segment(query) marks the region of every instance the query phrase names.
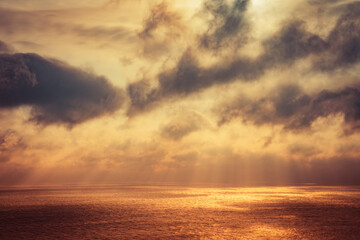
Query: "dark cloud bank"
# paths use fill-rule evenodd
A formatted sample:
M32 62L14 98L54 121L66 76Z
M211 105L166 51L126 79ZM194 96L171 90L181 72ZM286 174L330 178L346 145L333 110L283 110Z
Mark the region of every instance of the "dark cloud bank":
M325 117L339 113L344 114L344 119L350 128L344 130L352 132L360 127L360 89L358 85L350 86L334 91L324 90L311 96L306 94L296 85L289 85L276 88L272 96L267 96L255 101L241 97L237 100L225 106L218 112L221 117L219 123L222 124L229 121L235 117L240 117L246 121L249 120L256 124L272 123L273 124L281 124L290 129L299 129L309 127L313 121L320 117ZM277 53L273 53L268 56L275 56L278 58L268 58L276 62L286 62L291 63L298 58L314 54L316 57L314 61L314 71L332 71L336 69L346 69L358 63L360 59L360 13L360 3L350 4L345 12L338 20L336 25L329 35L326 41L317 36L299 30L299 25L292 25L281 35L281 39L284 39L287 44L280 47L270 48ZM269 44L278 47L279 42L276 40L271 40L265 44Z
M330 72L339 69L347 69L360 61L360 11L360 3L349 4L326 39L321 38L318 34L307 31L304 23L300 21L293 21L283 27L280 32L263 42L264 53L254 60L244 57L234 57L224 58L219 62L211 67L202 67L196 52L189 49L185 52L175 68L158 74L158 87L152 89L147 81L140 81L129 85L128 92L131 102L130 114L147 110L163 99L168 98L185 96L197 92L215 85L228 83L236 80L243 81L253 81L264 75L267 70L274 68L288 67L299 59L312 56L313 71ZM227 6L222 0L207 1L206 9L216 16L210 32L202 36L202 41L205 51L212 51L216 48L225 48L229 46L222 43L230 37L243 38L237 34L248 26L242 16L246 8L247 1L235 1L234 6ZM204 38L211 38L213 49L204 43ZM312 101L308 98L307 102ZM353 107L358 106L354 103Z
M237 117L241 116L244 121L250 121L258 125L269 123L274 124L279 124L283 125L288 129L303 129L311 126L311 123L320 117L325 117L339 113L344 114L344 120L350 127L351 131L358 129L360 126L360 92L359 88L350 87L337 91L328 91L324 90L313 96L308 95L303 93L301 89L295 85L281 86L272 96L265 97L258 100L250 100L245 98L241 98L234 102L219 110L219 115L222 116L219 125L223 124Z
M44 125L51 124L64 124L70 126L83 122L90 119L114 112L121 107L124 96L121 90L116 88L103 77L92 74L69 66L59 61L46 59L36 54L0 54L0 108L5 109L14 108L22 106L31 106L31 120Z

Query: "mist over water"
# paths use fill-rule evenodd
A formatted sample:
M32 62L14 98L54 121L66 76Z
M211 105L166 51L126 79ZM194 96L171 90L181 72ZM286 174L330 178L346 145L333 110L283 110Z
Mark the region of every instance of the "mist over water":
M157 187L123 186L89 186L73 187L10 188L0 189L0 239L160 239L198 238L212 239L359 239L360 232L360 187L297 187L233 188L190 188L166 186Z

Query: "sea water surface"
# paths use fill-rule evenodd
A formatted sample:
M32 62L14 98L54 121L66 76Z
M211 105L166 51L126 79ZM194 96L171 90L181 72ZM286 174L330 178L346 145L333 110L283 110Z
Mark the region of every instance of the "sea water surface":
M197 188L166 186L129 186L108 185L102 186L42 187L26 187L0 188L0 240L10 239L360 239L360 187L286 187L242 188Z

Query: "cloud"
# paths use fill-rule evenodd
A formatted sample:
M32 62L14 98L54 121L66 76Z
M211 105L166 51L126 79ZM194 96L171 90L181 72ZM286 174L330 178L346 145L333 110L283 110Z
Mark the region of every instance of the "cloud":
M158 87L151 89L141 81L136 83L130 84L129 89L137 88L137 94L129 93L133 103L132 108L140 111L147 108L154 103L164 98L184 96L194 93L218 84L228 83L234 81L250 81L257 80L260 76L264 75L267 70L284 66L290 66L297 60L312 55L314 63L313 71L332 71L339 68L345 68L350 67L357 63L360 59L360 21L357 16L360 12L360 4L350 4L347 9L339 19L335 27L330 33L328 38L324 40L319 35L306 31L305 24L300 21L293 21L286 25L277 33L263 42L264 53L255 59L244 57L221 58L219 62L209 67L202 67L199 56L197 56L198 52L189 48L184 53L176 66L172 69L160 72L157 77Z
M291 155L294 156L298 155L302 157L309 157L313 156L318 153L320 153L318 149L314 146L309 144L303 144L295 143L297 144L293 144L288 147L288 150Z
M16 131L9 129L4 132L0 133L0 162L5 162L9 161L13 152L19 149L21 149L25 147L25 145L22 140L22 137L19 136Z
M80 25L75 25L70 28L70 31L72 31L76 34L86 39L93 38L100 39L109 38L107 39L118 40L124 38L129 37L129 30L123 27L107 27L101 26L91 27L91 28ZM65 25L64 28L66 27Z
M158 28L163 26L171 28L175 28L180 26L180 16L175 12L169 11L168 9L168 5L165 1L153 7L150 14L144 21L144 25L142 30L139 34L140 37L144 39L151 38L152 38L154 33Z
M162 127L161 131L161 135L162 137L176 141L180 140L191 133L199 130L206 127L209 127L209 124L207 120L203 117L197 113L193 112L183 112L177 116L174 116L166 125Z
M70 126L104 115L112 113L120 108L124 99L124 96L121 90L113 86L106 78L99 76L77 69L57 60L49 60L35 54L0 54L0 108L11 108L23 106L31 106L31 120L43 125L52 124L65 124Z
M66 36L76 37L79 39L84 39L87 41L96 40L96 43L131 39L135 36L130 28L125 27L119 24L111 27L103 25L91 25L84 23L78 23L75 18L71 18L79 14L84 14L83 12L69 9L67 10L51 10L35 11L13 10L0 8L0 24L2 27L0 30L0 34L12 37L23 34L22 38L29 40L28 38L23 38L28 34L36 34L45 35L53 33L62 37ZM72 21L65 21L61 15L67 15ZM94 14L92 11L88 10L88 14Z
M151 86L150 82L146 80L142 80L131 84L127 87L127 93L130 99L131 104L127 114L132 115L140 111L144 111L146 107L148 107L149 102L156 101L158 97L156 96L158 95L157 91L151 88Z
M142 57L145 57L153 59L169 54L174 46L174 48L179 47L179 41L185 34L186 28L184 27L183 22L182 15L177 11L170 8L167 2L164 1L151 8L149 15L143 21L143 27L137 36L140 38L140 43L142 46Z
M70 0L64 0L60 2L59 1L37 0L28 1L26 0L1 0L0 2L0 6L2 7L19 8L27 10L42 10L57 9L61 8L65 9L70 8L74 8L95 7L99 6L103 4L104 0L94 0L90 2L86 0L80 0L75 2Z
M0 41L0 54L3 53L12 53L14 51L12 47L2 41Z
M342 1L340 0L308 0L308 3L314 5L323 5L332 4Z
M327 51L319 64L320 69L325 70L330 70L335 68L344 67L350 66L360 61L360 20L358 16L360 15L360 3L353 3L348 5L345 11L339 19L336 24L335 28L331 32L329 36L327 41L328 47L328 51Z
M39 49L43 47L41 44L33 43L35 42L25 41L19 41L15 42L15 43L28 48L35 49Z
M274 36L268 39L263 42L264 50L265 53L258 58L258 63L259 67L265 69L274 67L280 64L292 65L297 59L306 57L312 54L319 54L327 49L327 44L325 40L321 39L318 35L308 32L305 27L303 22L295 20L282 28L282 30Z
M208 15L210 15L210 19L208 23L209 27L206 33L201 36L201 45L206 48L215 50L224 47L224 46L229 47L232 45L234 46L238 46L247 41L247 34L246 32L248 25L245 20L244 14L247 8L249 1L247 0L235 0L230 7L226 0L206 0L203 7L203 12Z
M218 113L220 117L219 124L221 125L235 118L240 117L245 121L249 121L257 125L270 124L279 124L288 129L300 129L309 128L314 121L321 117L326 117L340 113L344 115L344 121L354 130L360 127L360 88L350 87L337 91L330 91L324 90L312 96L304 93L298 86L294 85L281 86L272 96L263 97L257 100L250 100L242 97L230 104L220 107Z

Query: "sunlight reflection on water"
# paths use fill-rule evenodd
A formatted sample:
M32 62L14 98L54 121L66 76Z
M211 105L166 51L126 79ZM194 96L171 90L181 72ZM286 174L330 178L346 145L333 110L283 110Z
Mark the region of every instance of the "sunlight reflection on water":
M202 188L113 186L83 187L31 188L22 188L0 189L0 239L127 239L131 238L154 239L194 238L199 239L301 239L360 239L360 188L354 187L276 187L254 188Z

